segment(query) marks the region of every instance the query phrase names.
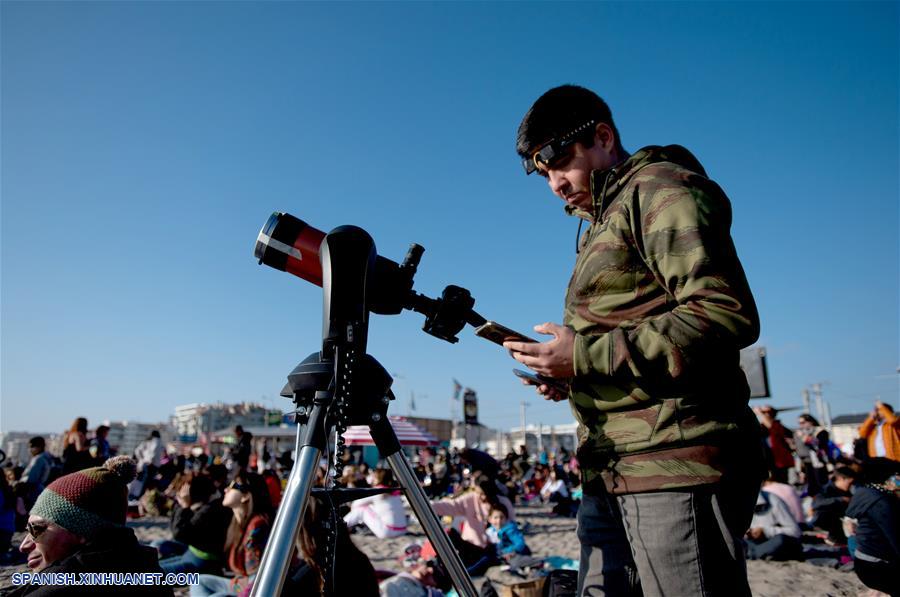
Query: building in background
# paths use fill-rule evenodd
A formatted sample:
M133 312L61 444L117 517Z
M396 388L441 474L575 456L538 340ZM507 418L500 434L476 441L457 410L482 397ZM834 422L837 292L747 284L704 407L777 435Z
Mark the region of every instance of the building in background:
M237 404L217 403L213 404L197 403L177 406L172 421L175 443L182 445L195 444L208 447L213 433L228 429L233 429L235 425L241 425L245 428L280 424L282 419L281 411L273 411L261 404L245 402Z
M152 431L156 430L160 432L160 438L164 446L174 440L174 429L167 423L146 423L134 421L111 421L107 420L102 423L110 428L107 439L113 452L118 455L133 455L135 449L141 441L147 439ZM93 429L89 436L93 437Z
M28 443L30 438L38 436L44 437L49 452L50 447L57 443L59 434L22 432L18 431L12 431L5 433L0 433L0 448L6 456L3 464L10 462L16 465L26 466L31 457Z
M831 438L832 442L840 448L845 454L852 455L854 452L854 441L859 438L859 428L868 416L868 413L857 414L841 415L832 419Z
M501 447L504 455L510 451L517 451L520 445L526 445L528 452L533 455L544 449L553 454L563 448L573 453L577 447L577 423L573 422L564 424L556 425L528 424L524 429L520 426L511 428L508 434L508 442Z

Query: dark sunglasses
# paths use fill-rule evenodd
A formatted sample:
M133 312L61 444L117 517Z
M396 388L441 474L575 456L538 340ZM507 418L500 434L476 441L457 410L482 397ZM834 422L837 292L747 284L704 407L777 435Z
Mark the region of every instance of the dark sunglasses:
M589 132L594 133L589 128L596 124L596 121L591 120L563 136L558 139L554 139L540 147L530 158L523 158L522 163L527 176L538 170L541 165L546 170L557 164L568 155L568 150L571 145L586 138Z
M242 484L236 481L232 481L227 488L230 489L234 489L242 493L247 493L251 490L248 485Z
M30 522L26 522L25 528L27 533L35 540L46 531L49 527L49 525L36 525Z

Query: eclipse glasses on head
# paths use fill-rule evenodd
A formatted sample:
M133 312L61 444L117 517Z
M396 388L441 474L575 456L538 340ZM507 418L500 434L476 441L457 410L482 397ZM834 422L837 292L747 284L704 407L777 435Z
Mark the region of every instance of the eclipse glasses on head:
M588 129L596 124L596 120L591 120L578 127L560 138L552 140L542 146L529 157L522 160L523 166L527 176L543 167L545 171L560 161L566 154L569 147L573 144L581 139Z

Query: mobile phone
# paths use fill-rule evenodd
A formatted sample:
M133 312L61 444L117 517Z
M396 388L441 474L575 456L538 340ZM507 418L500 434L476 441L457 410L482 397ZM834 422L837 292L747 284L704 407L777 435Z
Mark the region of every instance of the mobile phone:
M492 321L487 321L485 324L475 329L475 334L497 344L502 345L504 341L510 340L524 342L538 342L536 340L497 323Z
M518 369L513 369L512 371L517 377L528 380L537 385L546 385L560 392L565 393L567 390L566 386L558 380Z

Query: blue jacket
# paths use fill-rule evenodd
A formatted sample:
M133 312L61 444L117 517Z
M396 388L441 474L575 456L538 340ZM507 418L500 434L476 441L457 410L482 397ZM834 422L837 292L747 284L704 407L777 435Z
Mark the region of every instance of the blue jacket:
M497 547L498 551L501 555L511 553L522 555L531 555L531 551L526 544L523 536L517 524L512 521L508 521L505 525L498 530L491 527L488 531L488 535L495 535L497 539Z

